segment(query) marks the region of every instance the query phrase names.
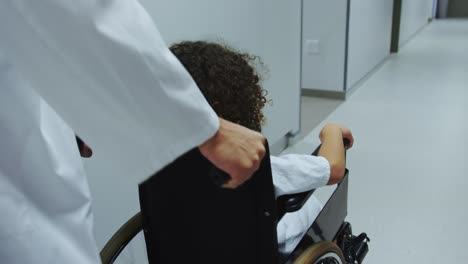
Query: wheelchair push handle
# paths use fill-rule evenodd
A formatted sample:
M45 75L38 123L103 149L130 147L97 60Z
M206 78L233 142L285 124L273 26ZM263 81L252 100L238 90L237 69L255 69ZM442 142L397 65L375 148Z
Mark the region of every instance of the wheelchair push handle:
M350 140L346 138L345 139L344 137L343 142L345 149L347 149L350 145Z
M213 182L216 186L221 187L225 184L229 182L231 178L230 175L220 169L215 166L213 166L210 171L209 174L209 176Z
M225 184L229 182L231 180L231 176L227 173L220 169L214 165L213 165L209 172L208 171L208 175L216 186L221 187ZM266 150L265 157L270 155L269 154L269 147L268 140L266 140L264 144ZM263 160L262 163L264 162Z

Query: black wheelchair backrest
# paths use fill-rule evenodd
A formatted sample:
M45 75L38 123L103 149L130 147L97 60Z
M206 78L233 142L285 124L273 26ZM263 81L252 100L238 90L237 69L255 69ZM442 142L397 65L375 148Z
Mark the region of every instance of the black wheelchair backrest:
M277 216L268 150L259 169L250 180L240 187L234 190L220 188L207 176L214 166L200 154L199 149L193 149L139 185L140 202L143 219L144 232L148 254L149 262L161 264L170 263L226 263L241 264L257 263L274 264L278 262L277 249L276 226Z

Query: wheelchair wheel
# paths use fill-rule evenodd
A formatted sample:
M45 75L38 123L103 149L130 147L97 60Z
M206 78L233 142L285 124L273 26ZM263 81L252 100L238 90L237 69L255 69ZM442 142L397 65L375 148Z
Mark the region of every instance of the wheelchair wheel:
M327 241L323 241L313 245L303 252L294 262L294 264L346 264L345 259L341 250L335 243Z

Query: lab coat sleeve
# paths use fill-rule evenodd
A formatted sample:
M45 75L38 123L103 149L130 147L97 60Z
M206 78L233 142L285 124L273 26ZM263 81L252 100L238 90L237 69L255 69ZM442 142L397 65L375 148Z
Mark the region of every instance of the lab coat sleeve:
M273 182L275 190L275 196L277 197L282 195L303 192L325 186L328 183L330 175L330 166L328 161L324 157L299 154L289 154L278 157L271 156L271 161Z
M217 116L208 105L191 77L167 48L151 18L136 0L1 0L0 5L0 48L21 74L37 91L96 153L121 161L136 155L144 157L131 164L117 164L121 166L133 166L136 175L141 181L186 151L204 142L216 132L219 125Z

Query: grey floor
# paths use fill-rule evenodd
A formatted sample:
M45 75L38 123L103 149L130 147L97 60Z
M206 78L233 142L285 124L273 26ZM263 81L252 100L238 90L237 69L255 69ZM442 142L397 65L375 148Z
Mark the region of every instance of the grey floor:
M332 99L317 97L313 97L303 96L301 99L301 131L295 140L302 139L306 136L325 119L340 105L344 102L339 99Z
M390 57L387 62L344 102L320 101L328 108L318 115L312 112L310 104L318 99L303 99L303 117L304 121L303 130L312 132L301 141L285 152L307 153L319 143L317 137L320 127L327 122L337 122L345 124L352 128L356 139L355 147L348 153L348 167L350 171L349 211L348 218L356 232L366 231L372 239L366 263L468 263L467 237L468 233L468 154L468 20L455 20L441 21L437 20L429 25L403 47L398 55Z

